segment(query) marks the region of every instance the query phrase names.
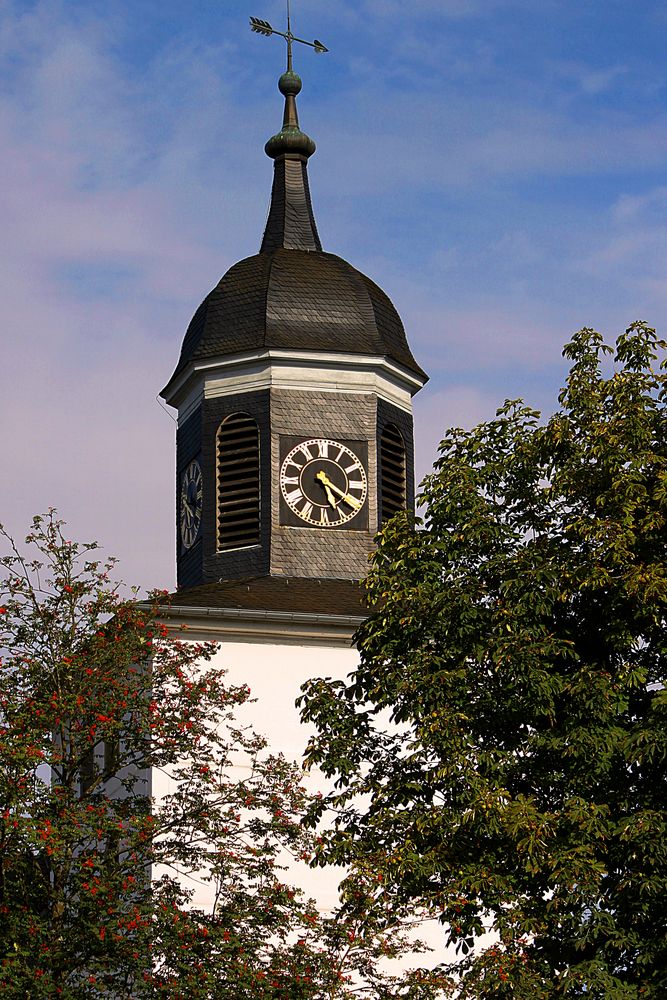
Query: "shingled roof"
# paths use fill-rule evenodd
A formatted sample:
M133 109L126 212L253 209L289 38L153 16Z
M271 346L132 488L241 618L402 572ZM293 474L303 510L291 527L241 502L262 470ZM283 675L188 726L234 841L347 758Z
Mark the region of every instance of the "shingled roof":
M266 144L266 153L275 160L271 204L260 252L234 265L200 305L189 326L183 342L180 358L172 379L179 375L191 363L228 355L273 348L332 353L348 353L389 358L424 380L428 377L412 356L400 317L387 295L370 279L340 257L323 251L315 222L308 184L307 161L316 144L299 129L295 98L302 86L297 74L288 71L278 84L285 97L285 113L282 130Z
M166 601L172 609L184 608L239 609L246 611L259 611L316 615L357 617L361 621L370 614L362 586L354 581L341 579L313 579L266 576L240 580L233 580L184 589L173 594Z
M233 265L198 309L187 330L175 376L191 362L261 349L278 348L308 351L386 356L423 378L427 378L410 351L400 317L386 294L371 280L338 256L329 253L280 248L270 253L261 253Z

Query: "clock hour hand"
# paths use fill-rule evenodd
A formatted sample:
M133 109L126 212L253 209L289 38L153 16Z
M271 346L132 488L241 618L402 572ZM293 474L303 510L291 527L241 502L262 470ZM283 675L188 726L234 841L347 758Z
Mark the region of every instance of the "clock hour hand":
M332 491L333 491L352 508L357 510L361 508L361 503L355 498L348 493L346 493L336 486L327 476L325 472L322 470L316 474L316 478Z
M321 482L326 493L328 500L332 507L337 508L338 501L336 499L333 494L328 480L324 472L320 471L316 476L316 479Z

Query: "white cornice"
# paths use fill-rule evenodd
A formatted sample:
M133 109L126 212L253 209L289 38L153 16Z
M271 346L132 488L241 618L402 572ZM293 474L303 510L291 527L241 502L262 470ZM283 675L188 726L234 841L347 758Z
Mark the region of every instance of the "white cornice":
M222 608L190 607L170 607L161 616L165 624L173 629L180 638L196 641L216 640L225 641L242 641L254 643L338 647L351 648L352 636L364 621L364 617ZM184 624L187 628L184 634L180 630Z
M217 358L190 364L163 392L163 397L170 405L178 407L180 423L186 418L203 397L212 398L270 388L297 389L324 392L374 393L407 412L411 412L411 398L424 384L424 380L387 357L333 352L302 352L280 349L268 349Z

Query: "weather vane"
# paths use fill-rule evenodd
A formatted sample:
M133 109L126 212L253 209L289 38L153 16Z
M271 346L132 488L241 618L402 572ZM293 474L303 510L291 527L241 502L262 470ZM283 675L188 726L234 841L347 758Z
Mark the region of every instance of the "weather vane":
M291 30L291 19L290 0L287 0L287 32L284 33L273 28L269 22L255 17L250 17L250 26L252 31L268 37L274 34L284 38L287 42L288 60L288 71L292 71L292 46L293 42L301 43L309 46L313 48L318 55L329 51L325 45L320 41L316 39L312 42L298 37L293 34Z

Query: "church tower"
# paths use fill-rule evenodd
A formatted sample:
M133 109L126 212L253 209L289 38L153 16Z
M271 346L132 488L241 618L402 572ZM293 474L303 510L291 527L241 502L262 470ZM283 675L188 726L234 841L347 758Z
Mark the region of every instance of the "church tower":
M177 409L176 528L178 589L164 608L163 621L183 641L217 641L211 666L225 672L231 685L249 685L254 700L243 707L239 721L265 736L272 752L300 760L307 740L295 705L302 683L317 675L343 679L359 664L352 637L369 613L358 581L366 576L375 533L383 520L414 502L413 396L427 380L408 347L403 325L389 298L374 282L339 257L322 249L311 202L307 166L316 144L300 129L296 102L302 83L291 66L291 32L288 18L288 68L278 82L285 104L282 128L265 146L275 165L270 209L259 253L232 266L198 308L185 335L178 364L161 396ZM337 904L338 871L315 874L308 868L301 885L325 912ZM150 793L156 797L173 790L169 776L156 769L149 774ZM215 895L210 885L192 881L193 905L212 907ZM257 22L266 34L274 32L266 22Z
M323 250L315 220L308 181L308 163L316 144L300 128L296 102L303 83L292 67L290 31L288 39L288 66L278 83L285 102L282 129L268 141L264 150L275 163L270 209L259 253L233 265L199 306L187 330L176 369L160 395L178 411L176 479L177 604L220 604L222 589L231 595L251 587L259 604L273 606L290 579L306 593L325 581L328 605L344 602L350 583L365 577L375 534L383 520L414 502L414 448L411 398L428 379L410 351L400 317L384 291L342 258Z

